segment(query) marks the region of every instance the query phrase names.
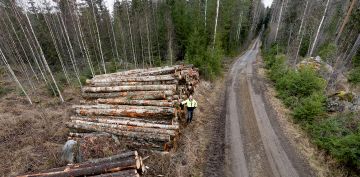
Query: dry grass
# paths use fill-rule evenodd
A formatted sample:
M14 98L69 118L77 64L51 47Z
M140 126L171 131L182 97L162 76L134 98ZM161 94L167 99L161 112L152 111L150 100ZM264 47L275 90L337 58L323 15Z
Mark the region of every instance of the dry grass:
M301 155L303 155L309 164L316 174L316 176L323 177L330 177L335 176L339 177L344 176L345 173L342 173L343 170L337 165L336 161L317 148L314 144L311 143L311 139L307 134L300 126L301 125L296 124L290 114L292 112L284 106L281 100L277 98L277 93L273 85L269 84L272 82L268 81L266 84L267 91L266 89L265 95L267 99L271 104L275 111L277 116L276 116L280 126L285 135L293 146L297 148ZM260 66L257 71L259 76L266 80L266 71L263 67L262 59L258 56L257 62Z
M31 95L34 104L30 105L24 96L20 96L19 91L15 90L1 97L0 102L0 160L0 176L10 176L28 172L46 169L63 165L60 159L60 154L62 146L66 142L68 133L64 123L69 119L70 105L80 96L78 88L69 88L64 90L64 95L67 102L62 104L58 98L49 96L45 87L36 89L37 95ZM17 87L14 85L9 85L13 88Z

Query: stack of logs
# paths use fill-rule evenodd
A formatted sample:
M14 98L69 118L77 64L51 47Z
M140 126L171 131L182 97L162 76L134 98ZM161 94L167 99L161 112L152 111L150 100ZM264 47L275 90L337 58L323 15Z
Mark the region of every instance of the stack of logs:
M86 85L82 89L82 95L84 99L80 105L74 105L75 115L71 117L71 121L67 124L73 133L100 132L104 132L116 135L120 138L122 143L134 148L142 148L160 150L167 150L172 147L174 139L178 135L179 126L177 113L178 107L177 101L185 98L194 91L194 87L199 81L199 71L191 66L177 65L176 66L145 69L139 69L120 72L109 74L97 75L92 79L86 81Z
M84 176L110 177L116 176L119 177L138 177L144 172L145 168L143 164L142 159L138 154L136 150L127 152L108 157L99 159L95 159L82 163L74 164L70 164L64 167L56 168L37 173L18 176L21 177L35 177L39 176L46 177L57 177L61 176L65 177L69 176L73 177Z

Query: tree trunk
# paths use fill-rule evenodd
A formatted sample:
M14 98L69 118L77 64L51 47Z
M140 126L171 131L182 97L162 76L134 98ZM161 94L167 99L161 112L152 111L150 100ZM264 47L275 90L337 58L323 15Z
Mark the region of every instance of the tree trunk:
M22 91L24 93L30 104L32 104L32 102L30 98L20 82L19 81L12 69L7 60L0 47L0 54L2 59L4 63L7 67L13 78L16 82Z
M160 134L164 134L172 136L176 136L176 130L163 129L159 128L155 128L141 127L129 125L122 125L113 120L101 119L79 119L81 120L76 119L72 119L72 120L68 125L69 128L75 128L78 126L86 127L87 126L96 127L111 128L126 132L130 132L135 133L139 132L140 133L147 133Z
M75 109L76 114L84 116L121 116L137 118L137 117L142 118L155 118L164 119L171 118L173 117L175 113L175 109L170 107L166 107L146 106L141 106L109 105L76 105L72 107Z
M122 86L104 87L83 87L82 91L86 93L101 93L112 92L131 91L154 91L167 90L171 90L175 91L176 89L176 85L135 85L133 86Z
M171 90L165 90L163 91L142 91L122 92L102 93L84 93L83 91L82 95L85 99L89 99L106 98L117 98L126 97L126 99L135 100L161 100L165 99L169 96L171 96L175 94L175 91Z
M48 177L58 177L79 176L83 176L98 175L104 173L109 173L121 171L127 169L139 169L141 163L139 159L130 159L132 158L121 161L106 163L91 163L77 164L69 165L64 168L60 171L56 171L40 173L27 175L19 176L22 177L35 177L39 176Z
M313 56L312 55L314 51L315 47L316 46L319 35L321 29L326 16L327 11L330 1L331 0L327 0L326 6L324 11L323 16L321 20L318 28L317 31L315 38L312 45L311 49L309 53L309 56Z
M130 100L126 98L104 99L101 98L93 101L86 101L83 103L88 104L102 104L121 105L127 105L144 106L150 106L169 107L173 107L173 103L166 100Z
M119 77L119 76L103 78L96 78L89 80L86 81L87 84L102 83L121 82L143 82L162 81L171 81L177 79L172 75L161 75L157 76L145 76L139 77L133 76Z
M215 49L216 36L217 30L218 19L219 13L220 0L217 0L216 12L215 23L214 30L213 45L213 49Z
M282 15L284 3L285 0L282 0L282 2L280 10L278 22L275 35L275 41L277 41L278 33L281 22Z
M130 170L126 170L113 173L109 173L93 176L94 177L140 177L140 176L137 172L137 170L131 169Z
M338 41L345 27L349 20L353 9L355 5L357 0L352 0L352 1L346 15L342 24L338 33L337 34L335 41L335 43L338 43Z
M107 123L120 125L135 126L147 128L156 128L172 130L177 130L179 129L179 125L172 125L161 123L156 123L156 121L149 121L145 120L137 119L122 117L103 117L99 116L95 117L84 117L75 116L71 117L71 120L81 120L90 122L95 120L101 123Z
M140 82L142 81L136 82L138 81L130 82L107 82L101 83L102 82L91 83L87 83L91 86L101 87L112 86L121 86L142 85L169 85L178 84L178 80L171 80L167 81L148 81ZM89 82L91 82L90 80Z
M122 130L115 128L118 125L114 125L108 124L110 126L98 125L98 126L86 123L67 123L68 127L82 130L95 131L100 132L104 132L117 135L123 137L127 137L133 139L138 139L151 141L160 142L169 142L170 140L170 135L164 134L153 133L135 132L131 132Z

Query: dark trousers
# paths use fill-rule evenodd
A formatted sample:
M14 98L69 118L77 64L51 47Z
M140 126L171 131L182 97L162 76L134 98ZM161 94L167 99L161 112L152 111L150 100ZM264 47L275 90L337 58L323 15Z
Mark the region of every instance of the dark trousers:
M193 113L194 109L188 109L187 116L187 123L190 123L191 122L193 117Z

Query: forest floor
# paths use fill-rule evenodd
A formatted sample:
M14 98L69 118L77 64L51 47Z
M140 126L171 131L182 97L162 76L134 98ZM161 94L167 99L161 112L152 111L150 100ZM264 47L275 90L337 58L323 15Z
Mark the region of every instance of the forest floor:
M64 98L67 104L62 104L57 97L49 96L45 87L41 88L37 88L38 95L31 95L33 100L34 104L30 105L24 96L17 90L7 91L8 93L2 95L0 99L0 160L0 176L11 176L21 174L25 172L36 171L65 165L60 160L62 147L67 140L68 132L65 123L69 118L71 105L79 100L80 96L80 88L68 88L63 91ZM16 85L13 85L11 79L7 77L1 77L1 85L10 88L16 88Z

